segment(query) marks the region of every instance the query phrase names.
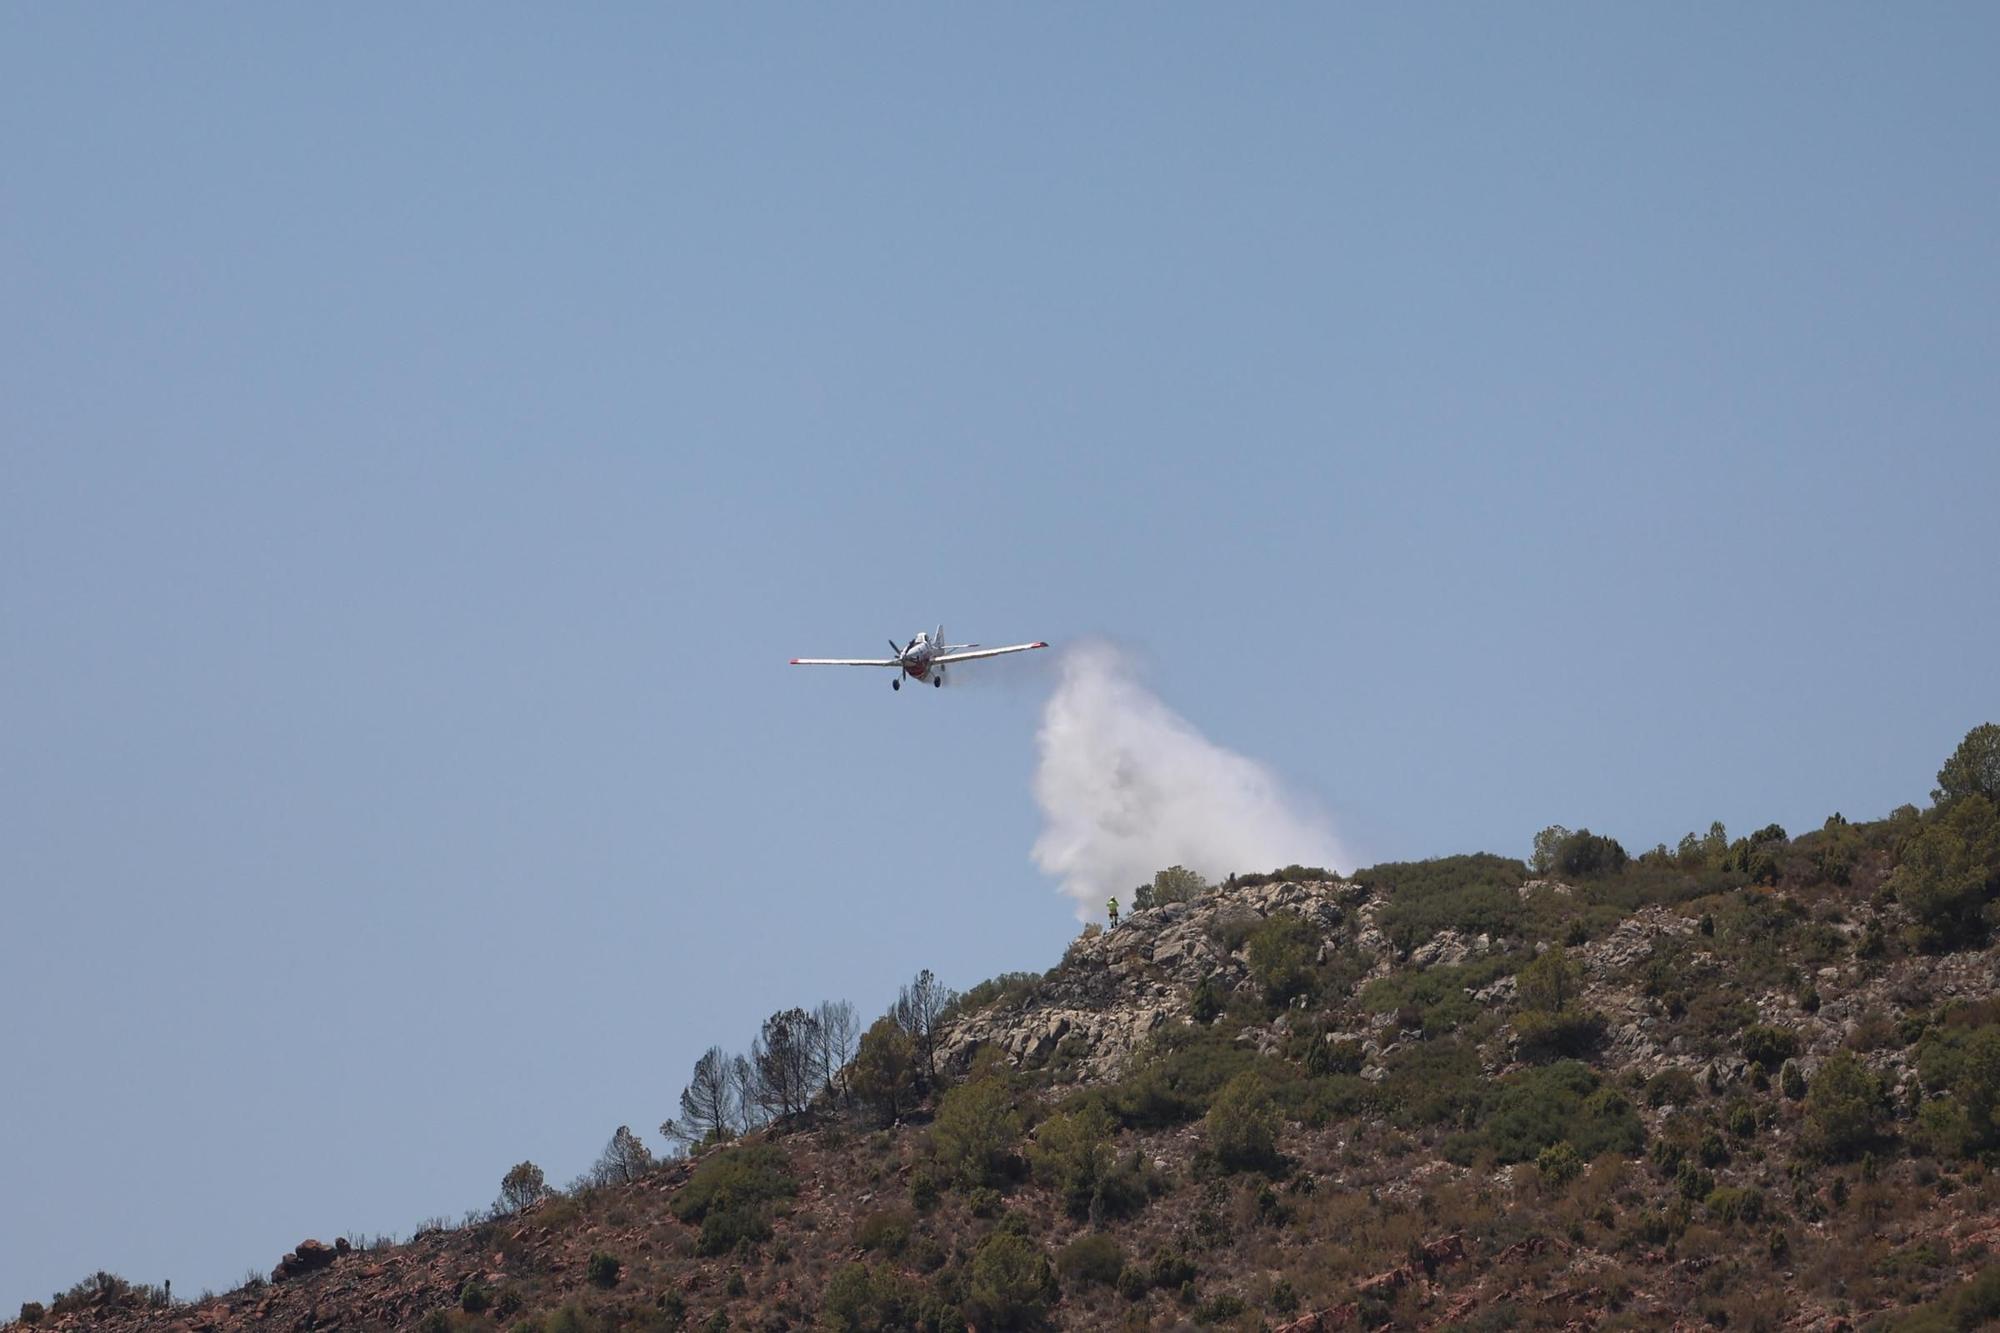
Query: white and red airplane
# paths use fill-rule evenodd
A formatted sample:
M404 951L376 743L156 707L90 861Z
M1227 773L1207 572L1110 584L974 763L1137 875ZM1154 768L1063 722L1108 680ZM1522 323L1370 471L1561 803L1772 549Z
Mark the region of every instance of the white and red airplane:
M792 665L830 665L898 668L898 676L891 681L892 689L899 690L903 679L929 680L935 688L944 685L944 668L951 664L1048 647L1045 641L994 648L982 648L976 644L951 645L945 642L943 628L940 624L935 637L921 632L899 649L892 638L889 642L895 656L883 659L792 659Z

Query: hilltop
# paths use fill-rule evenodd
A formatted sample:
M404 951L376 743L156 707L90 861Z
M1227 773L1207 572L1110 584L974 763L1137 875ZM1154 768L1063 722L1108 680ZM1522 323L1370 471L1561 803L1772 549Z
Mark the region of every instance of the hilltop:
M507 1329L533 1333L626 1329L1267 1329L1303 1333L1348 1328L1972 1329L2000 1316L2000 952L1990 936L2000 873L2000 820L1979 770L1955 791L1948 764L1932 806L1790 836L1774 825L1734 840L1720 827L1637 857L1589 830L1545 829L1530 863L1487 854L1378 866L1347 877L1298 866L1210 885L1178 867L1160 874L1115 929L1088 927L1051 970L1000 977L953 997L922 976L890 1015L782 1096L783 1049L812 1017L775 1014L750 1063L717 1059L682 1102L689 1155L657 1163L622 1129L593 1179L553 1193L522 1163L492 1213L393 1245L346 1238L296 1245L269 1278L187 1304L101 1274L29 1314L42 1330ZM775 1115L742 1125L743 1081Z

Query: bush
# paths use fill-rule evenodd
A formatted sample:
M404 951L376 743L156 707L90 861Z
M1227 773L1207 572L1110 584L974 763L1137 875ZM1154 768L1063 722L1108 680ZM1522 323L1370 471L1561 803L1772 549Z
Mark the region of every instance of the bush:
M1213 975L1202 978L1191 994L1191 1014L1197 1024L1210 1024L1225 1011L1226 1001L1220 985Z
M26 1301L21 1304L18 1318L19 1322L30 1325L39 1323L46 1316L46 1310L42 1303L33 1301Z
M1520 1059L1530 1063L1544 1063L1558 1059L1584 1059L1592 1055L1602 1043L1608 1027L1607 1019L1598 1012L1556 1014L1529 1010L1516 1016L1514 1023Z
M1705 1206L1716 1219L1725 1224L1740 1222L1755 1224L1765 1215L1765 1199L1761 1191L1754 1188L1723 1187L1713 1190L1705 1196Z
M1268 1090L1259 1074L1247 1071L1234 1077L1218 1094L1203 1121L1209 1147L1220 1164L1227 1170L1273 1170L1280 1164L1276 1146L1277 1123Z
M1469 934L1511 935L1517 933L1523 910L1518 890L1527 878L1527 867L1519 860L1482 853L1415 862L1382 864L1356 873L1355 879L1386 900L1378 923L1397 948L1407 953L1448 927Z
M1545 1187L1560 1191L1581 1174L1585 1163L1567 1141L1560 1141L1538 1153L1536 1161L1538 1176Z
M1743 1031L1738 1042L1745 1061L1763 1066L1767 1070L1779 1069L1784 1062L1798 1054L1798 1040L1795 1034L1787 1029L1763 1025L1753 1025Z
M916 1327L921 1294L914 1283L889 1267L878 1268L855 1262L836 1271L828 1281L822 1296L820 1315L823 1326L835 1333L867 1333Z
M460 1308L468 1314L478 1314L489 1308L493 1304L491 1293L475 1281L467 1280L460 1291Z
M1567 1140L1577 1153L1588 1160L1608 1151L1631 1156L1644 1149L1644 1130L1635 1110L1616 1090L1604 1086L1588 1067L1571 1059L1544 1067L1526 1070L1501 1081L1491 1116L1474 1142L1482 1142L1503 1162L1531 1160L1557 1142Z
M890 1255L900 1255L909 1243L915 1226L914 1212L902 1209L891 1209L872 1212L864 1216L855 1227L855 1242L864 1252L878 1252Z
M1657 1109L1666 1106L1686 1107L1692 1105L1700 1095L1699 1085L1692 1075L1682 1068L1675 1067L1663 1070L1649 1079L1645 1086L1644 1098L1648 1106Z
M1297 998L1309 995L1314 987L1314 966L1321 937L1319 932L1296 913L1282 912L1271 916L1248 937L1247 959L1251 975L1261 988L1266 1003L1273 1007L1282 1007Z
M1547 949L1520 970L1517 979L1517 993L1524 1008L1551 1013L1560 1013L1580 994L1582 983L1581 969L1569 959L1563 946L1557 944Z
M771 1234L770 1213L776 1202L797 1192L784 1151L770 1144L731 1148L706 1159L672 1200L670 1208L681 1221L701 1224L699 1253L711 1256L729 1252L742 1243L766 1240Z
M1023 1237L998 1230L981 1243L972 1260L966 1310L982 1328L1021 1329L1040 1323L1057 1292L1050 1264L1040 1250Z
M589 1256L586 1272L588 1280L595 1285L605 1288L613 1287L619 1282L621 1263L615 1256L601 1252L594 1252Z
M1085 1103L1075 1111L1050 1117L1039 1126L1028 1151L1035 1177L1059 1191L1069 1216L1079 1219L1089 1216L1101 1184L1108 1173L1112 1158L1111 1140L1116 1126L1100 1103Z
M1845 1049L1830 1057L1811 1081L1805 1097L1805 1111L1811 1144L1821 1156L1834 1159L1849 1158L1876 1140L1883 1115L1883 1092L1880 1080Z
M952 1088L939 1102L931 1134L932 1152L945 1176L967 1187L996 1186L1006 1182L1011 1173L1013 1147L1020 1134L1020 1118L1013 1108L1013 1096L1000 1078L986 1078Z
M1202 1117L1220 1087L1256 1062L1256 1055L1234 1041L1235 1032L1227 1024L1218 1026L1167 1026L1152 1039L1146 1057L1132 1068L1120 1082L1103 1091L1106 1108L1127 1128L1164 1128Z
M1787 1059L1780 1068L1780 1089L1784 1096L1790 1101L1800 1101L1806 1094L1806 1080L1796 1059Z
M1079 1284L1094 1284L1110 1286L1117 1284L1125 1268L1125 1257L1122 1249L1114 1237L1101 1233L1091 1233L1074 1239L1060 1251L1056 1263L1057 1270L1066 1281Z

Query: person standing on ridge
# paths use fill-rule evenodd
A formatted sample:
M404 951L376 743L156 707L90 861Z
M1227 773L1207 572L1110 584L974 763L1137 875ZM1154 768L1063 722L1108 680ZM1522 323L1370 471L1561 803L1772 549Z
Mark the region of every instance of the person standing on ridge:
M1115 929L1118 923L1118 908L1116 896L1109 898L1108 907L1108 916L1110 928Z

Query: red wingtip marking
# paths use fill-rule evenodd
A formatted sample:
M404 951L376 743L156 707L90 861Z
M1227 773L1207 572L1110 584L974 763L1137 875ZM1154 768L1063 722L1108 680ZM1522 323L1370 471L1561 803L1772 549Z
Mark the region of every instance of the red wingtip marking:
M1033 646L1037 648L1045 648L1049 646L1046 642L1038 642Z
M796 665L800 663L801 659L791 659L789 664Z

